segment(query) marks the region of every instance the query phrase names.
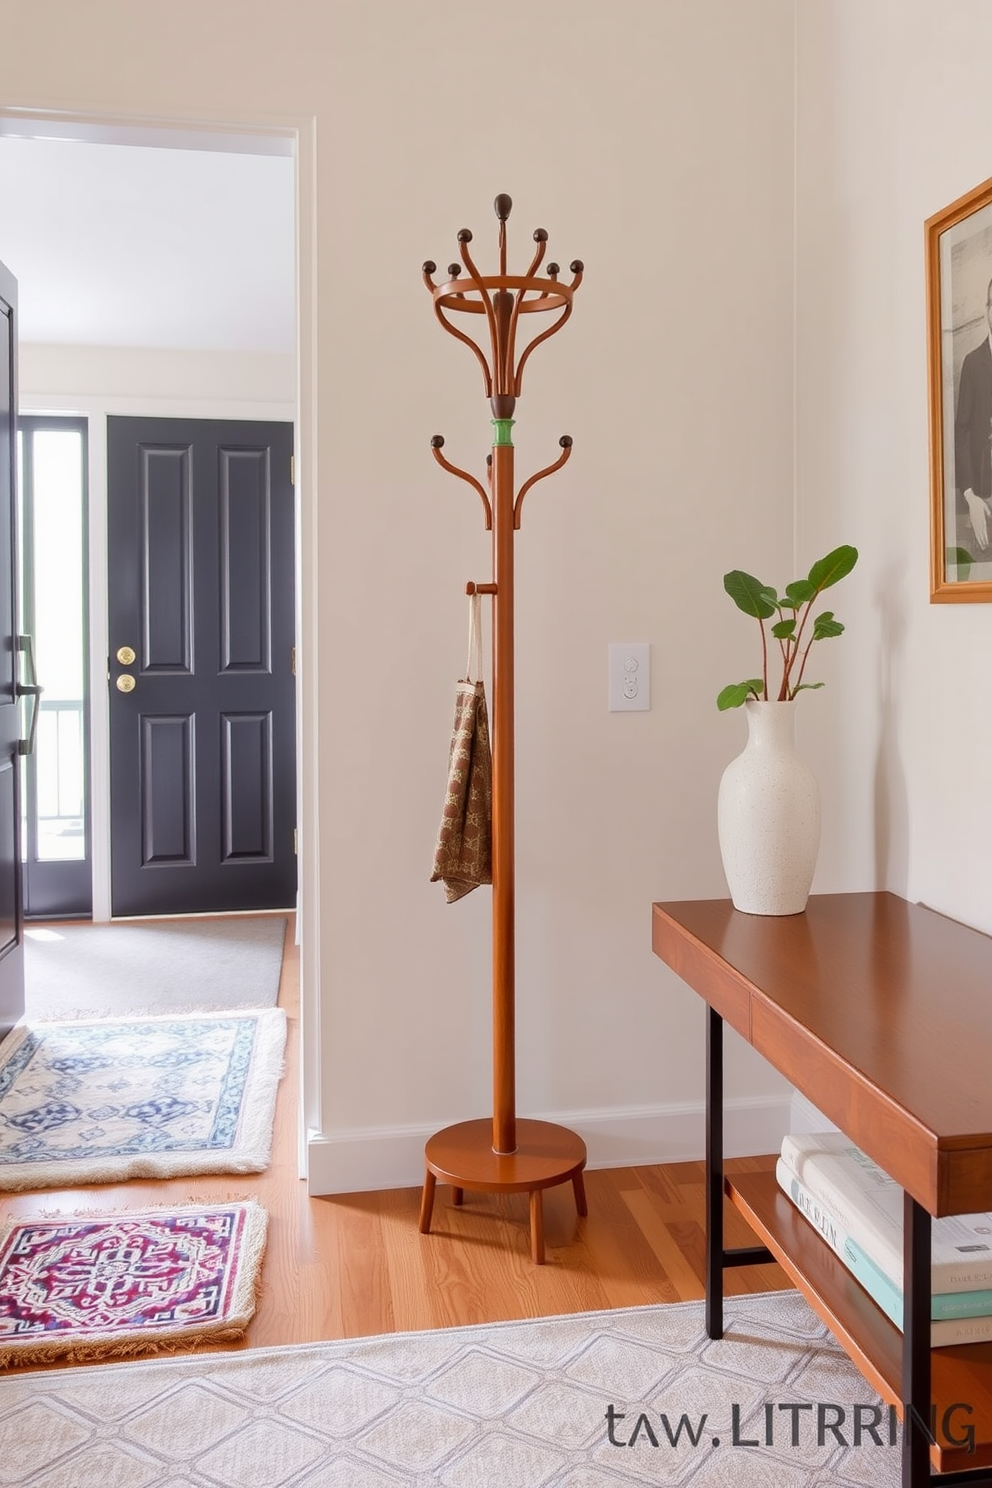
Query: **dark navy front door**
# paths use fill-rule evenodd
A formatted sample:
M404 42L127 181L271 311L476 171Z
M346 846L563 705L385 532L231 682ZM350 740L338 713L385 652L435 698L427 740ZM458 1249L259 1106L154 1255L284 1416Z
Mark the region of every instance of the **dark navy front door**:
M112 908L114 916L293 907L296 893L295 822L294 505L291 470L294 431L289 423L108 418L108 474Z

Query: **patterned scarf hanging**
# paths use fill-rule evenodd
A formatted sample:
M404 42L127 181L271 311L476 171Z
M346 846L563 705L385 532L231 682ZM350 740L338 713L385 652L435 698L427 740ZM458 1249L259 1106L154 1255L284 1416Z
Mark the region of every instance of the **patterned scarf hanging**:
M482 678L481 595L470 596L469 647L465 678L457 684L446 793L430 882L443 881L447 903L455 902L480 884L492 883L492 766L487 709Z

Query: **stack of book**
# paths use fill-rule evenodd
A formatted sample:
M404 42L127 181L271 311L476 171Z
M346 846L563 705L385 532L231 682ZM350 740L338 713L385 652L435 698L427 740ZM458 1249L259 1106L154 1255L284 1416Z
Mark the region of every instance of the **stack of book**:
M841 1132L789 1135L784 1139L775 1174L780 1187L810 1221L876 1303L900 1329L903 1321L903 1189ZM992 1213L935 1218L931 1228L931 1346L937 1347L992 1339Z

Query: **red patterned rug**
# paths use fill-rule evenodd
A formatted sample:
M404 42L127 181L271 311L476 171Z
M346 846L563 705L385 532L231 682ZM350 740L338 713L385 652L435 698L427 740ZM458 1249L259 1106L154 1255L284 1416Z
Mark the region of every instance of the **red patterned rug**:
M60 1356L80 1359L129 1354L239 1336L252 1316L267 1225L267 1211L252 1201L126 1212L10 1220L0 1229L0 1366L44 1362Z

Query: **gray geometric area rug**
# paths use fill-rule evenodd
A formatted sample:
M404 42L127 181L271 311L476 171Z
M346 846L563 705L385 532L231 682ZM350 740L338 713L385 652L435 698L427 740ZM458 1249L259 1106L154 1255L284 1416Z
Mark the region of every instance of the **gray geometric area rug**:
M226 1013L180 1014L162 1017L18 1024L0 1046L0 1190L47 1188L191 1174L259 1172L268 1165L276 1096L286 1035L286 1018L282 1008Z
M25 974L26 1016L29 1021L87 1016L98 1017L276 1005L282 964L286 919L282 915L252 918L180 920L137 923L30 925L25 926Z
M889 1444L887 1412L797 1293L781 1292L728 1299L726 1337L716 1343L705 1338L702 1303L686 1303L261 1350L9 1376L0 1393L0 1461L6 1481L33 1488L427 1488L659 1488L894 1488L899 1480L900 1447ZM832 1427L818 1446L816 1416L821 1404ZM853 1447L850 1424L859 1407L863 1444ZM772 1445L765 1445L768 1406L773 1420ZM874 1442L866 1425L878 1421Z

